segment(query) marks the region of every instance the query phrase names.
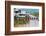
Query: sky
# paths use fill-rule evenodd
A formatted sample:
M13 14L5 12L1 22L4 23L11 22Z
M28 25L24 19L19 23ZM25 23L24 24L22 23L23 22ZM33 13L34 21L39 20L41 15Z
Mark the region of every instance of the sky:
M34 12L32 13L39 12L39 9L22 9L20 10L25 11L29 13Z
M39 9L30 9L24 8L20 8L21 11L25 11L28 13L34 13L39 12ZM19 9L18 7L17 9ZM26 12L22 12L24 13Z

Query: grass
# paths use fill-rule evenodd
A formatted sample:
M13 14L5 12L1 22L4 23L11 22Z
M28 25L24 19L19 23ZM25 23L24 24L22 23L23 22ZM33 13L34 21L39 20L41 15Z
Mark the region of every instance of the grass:
M18 19L19 20L14 20L14 25L20 25L25 24L29 22L29 21L25 19L27 18L20 18L20 20ZM15 19L15 18L14 17L14 19Z
M37 13L39 12L35 13L30 14L38 17L39 17L39 13Z

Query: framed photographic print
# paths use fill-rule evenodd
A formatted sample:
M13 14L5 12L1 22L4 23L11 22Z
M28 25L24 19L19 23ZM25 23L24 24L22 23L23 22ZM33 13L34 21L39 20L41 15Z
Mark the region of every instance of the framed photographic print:
M14 1L5 1L5 34L8 35L23 34L27 34L40 33L44 33L45 31L45 8L44 3L40 3L32 2L26 2Z

